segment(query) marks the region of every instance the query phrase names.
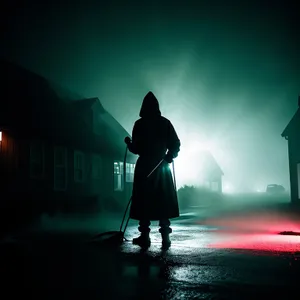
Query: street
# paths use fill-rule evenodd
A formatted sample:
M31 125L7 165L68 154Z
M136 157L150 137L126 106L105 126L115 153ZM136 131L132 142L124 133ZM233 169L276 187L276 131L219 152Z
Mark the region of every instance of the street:
M300 224L291 213L278 213L278 209L265 208L261 209L238 210L230 213L230 209L225 213L224 208L209 215L204 209L200 210L196 208L183 213L180 218L172 221L172 247L166 251L161 250L161 239L158 231L157 222L153 222L151 234L152 244L148 251L143 251L137 246L132 245L130 240L138 234L136 221L130 221L125 236L129 241L119 246L111 246L99 241L90 242L96 232L91 227L81 224L82 230L77 227L50 228L30 231L16 236L14 240L1 243L1 263L4 277L2 281L4 293L2 299L12 299L21 292L23 297L50 299L58 298L71 299L233 299L299 299L300 251L300 236L278 235L279 231L283 231L285 225L287 230L297 229ZM119 218L104 230L118 230Z

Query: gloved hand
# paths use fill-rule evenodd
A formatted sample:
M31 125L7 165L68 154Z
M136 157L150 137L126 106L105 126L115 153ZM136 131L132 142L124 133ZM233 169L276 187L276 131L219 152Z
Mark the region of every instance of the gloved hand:
M127 136L124 140L124 142L128 145L130 142L131 144L131 139Z
M164 160L168 163L172 163L173 161L173 157L171 153L169 152L165 155Z

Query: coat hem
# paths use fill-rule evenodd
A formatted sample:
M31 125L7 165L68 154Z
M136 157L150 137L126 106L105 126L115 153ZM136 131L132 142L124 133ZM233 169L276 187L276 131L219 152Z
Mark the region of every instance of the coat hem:
M159 221L163 219L174 219L179 217L180 215L176 216L170 216L158 218L157 217L155 218L146 217L144 218L138 217L134 217L130 216L130 219L138 221L143 220L141 219L146 219L150 221Z

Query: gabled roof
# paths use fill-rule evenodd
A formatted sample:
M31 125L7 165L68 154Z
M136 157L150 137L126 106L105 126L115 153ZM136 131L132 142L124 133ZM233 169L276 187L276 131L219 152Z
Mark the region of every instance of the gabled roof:
M299 133L300 129L300 108L298 108L296 112L284 130L281 135L283 137L287 137L291 135L295 132L298 131Z
M52 126L48 122L59 119L63 109L63 105L53 89L49 85L46 79L16 64L1 60L0 63L0 72L1 80L0 84L1 92L1 100L0 119L1 123L9 126L13 126L21 128L25 128L29 126L38 127L44 125L48 127Z
M47 80L43 77L29 70L10 62L0 60L1 92L0 103L0 128L4 127L12 129L16 132L55 139L64 142L71 141L79 146L84 144L87 147L108 153L114 153L116 157L123 158L125 148L124 137L128 135L126 131L103 107L98 98L83 99L83 97ZM92 108L99 116L100 129L105 133L99 135L94 133L86 123L83 117L83 112ZM75 110L70 107L74 106Z
M90 109L93 109L94 113L94 125L98 128L98 132L93 132L97 135L101 131L101 139L105 139L106 143L113 145L119 149L122 149L121 152L125 150L125 146L124 139L126 136L130 136L120 123L109 113L105 110L98 98L89 98L87 99L83 99L70 102L70 105L74 107L77 113L84 115L85 112ZM131 154L128 155L131 156Z
M205 176L209 178L218 177L224 175L224 174L221 168L213 156L210 151L206 151L204 150L199 152L199 156L201 160L201 169Z
M83 96L73 91L72 91L68 88L59 84L56 82L49 80L48 81L49 86L53 89L58 97L62 100L66 102L78 100L85 98Z
M117 135L122 137L122 143L126 136L130 136L129 134L123 127L112 115L107 112L104 113L100 115L100 117L103 122Z
M69 103L77 110L77 111L82 113L83 112L91 108L95 105L97 110L101 113L105 113L106 112L100 101L97 97L93 97L95 98L91 98L76 100Z
M116 135L118 135L122 136L122 142L125 137L125 136L129 135L128 133L118 121L109 113L105 110L101 103L99 99L95 97L95 98L82 99L80 100L74 101L70 103L75 109L77 113L81 113L82 114L89 109L93 109L93 107L96 114L96 118L94 121L100 125L101 124L106 126L112 132Z

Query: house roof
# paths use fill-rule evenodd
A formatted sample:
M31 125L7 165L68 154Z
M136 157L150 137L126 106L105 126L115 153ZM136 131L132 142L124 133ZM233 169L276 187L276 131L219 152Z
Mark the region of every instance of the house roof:
M291 135L295 132L300 130L300 108L298 108L296 112L288 124L285 128L281 135L283 137L287 137Z
M100 139L105 139L106 143L112 146L113 144L116 149L120 149L118 156L122 156L125 149L124 138L129 135L128 133L122 126L111 114L106 111L98 98L90 98L86 99L83 99L70 102L70 106L71 104L79 114L84 115L84 113L90 110L94 110L94 120L95 130L94 134L99 136ZM128 153L128 158L131 158L132 154Z
M73 91L72 91L68 88L59 84L58 83L51 80L47 80L49 85L55 92L58 97L62 100L66 102L68 101L72 101L81 99L85 98L82 95Z
M74 143L87 145L87 147L96 148L102 151L112 153L116 153L119 157L123 157L123 153L125 149L123 140L127 133L123 127L104 109L98 98L83 99L81 96L70 92L66 89L45 79L41 76L22 67L6 61L0 60L1 88L2 93L0 101L1 105L0 114L0 127L4 127L14 129L19 132L34 133L43 136L47 135L63 142L67 139ZM86 124L81 114L75 113L71 106L76 106L76 110L82 113L85 110L94 107L99 114L102 126L106 134L101 136L91 131ZM103 144L103 137L107 138Z
M102 105L100 101L97 97L93 97L95 98L90 98L77 100L73 101L70 103L76 110L81 111L85 111L92 108L94 105L98 105L99 106L98 108L102 114L103 112L104 114L105 110Z
M199 152L199 156L201 159L201 170L204 175L209 179L212 179L217 178L223 175L225 175L224 174L221 168L213 156L210 151L206 151L204 150Z
M103 123L106 125L113 131L117 134L125 135L124 137L129 134L128 133L122 126L111 114L106 111L100 101L97 97L93 97L95 98L90 98L78 100L71 102L71 105L74 106L77 111L83 113L88 110L93 108L96 113L96 121L99 123Z
M50 127L49 121L61 118L60 117L62 106L55 92L50 88L46 79L34 73L12 63L1 61L0 63L1 83L1 103L0 118L2 125L21 128L44 127Z

